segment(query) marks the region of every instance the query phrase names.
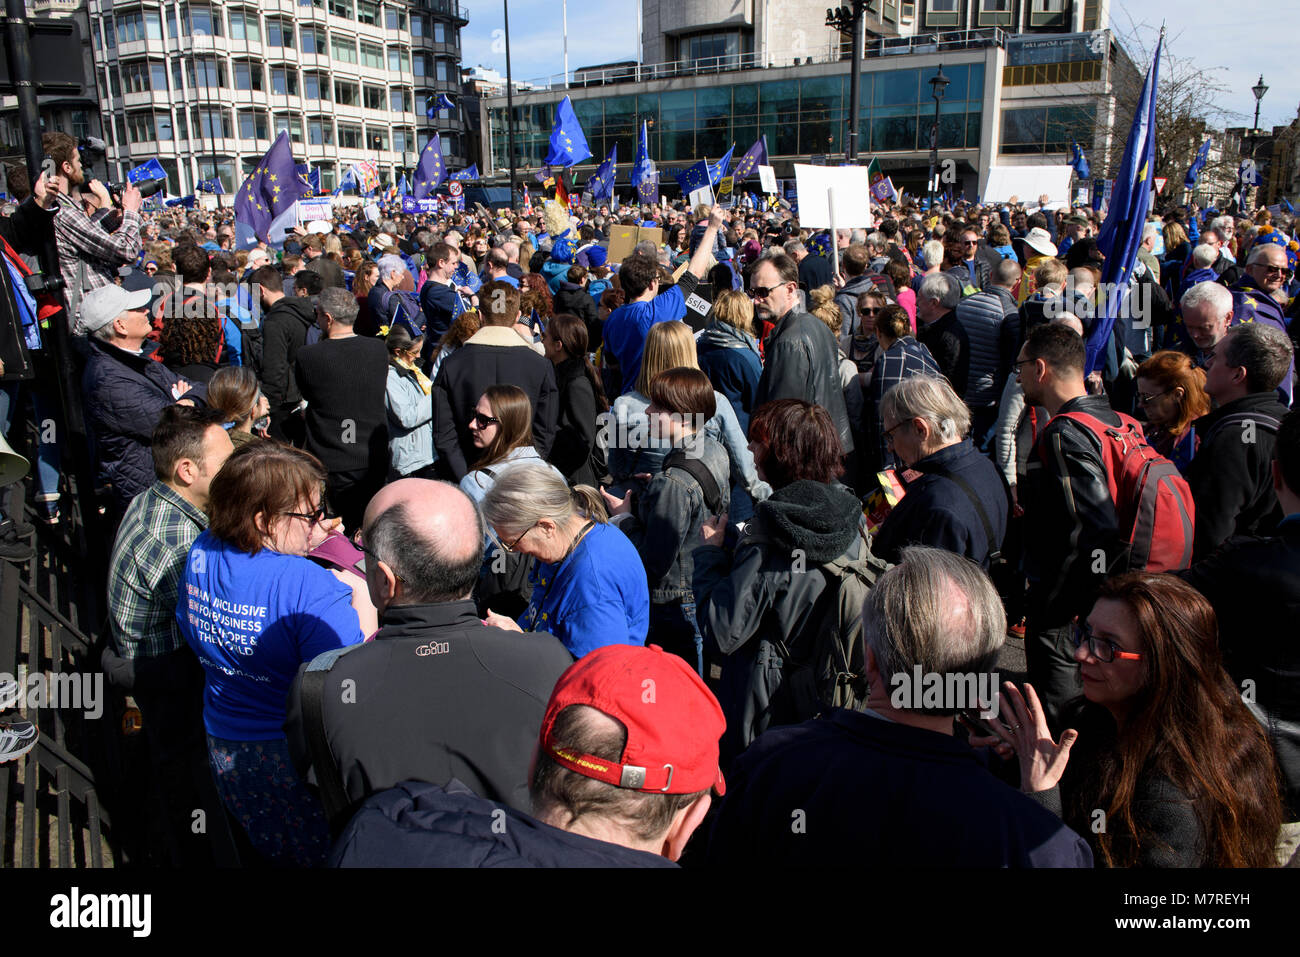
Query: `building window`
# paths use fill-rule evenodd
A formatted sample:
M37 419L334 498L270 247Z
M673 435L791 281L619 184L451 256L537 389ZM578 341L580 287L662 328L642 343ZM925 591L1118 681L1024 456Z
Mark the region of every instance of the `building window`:
M127 113L127 126L130 143L140 143L153 141L155 137L153 119L153 113L147 112Z
M223 36L222 19L221 14L214 15L212 10L206 7L190 6L188 13L189 34L194 35L201 33L212 36Z
M1066 0L1033 0L1030 12L1030 26L1063 26L1068 22Z
M269 139L269 129L266 114L261 111L241 111L239 115L240 137L249 140L257 139L262 140Z
M322 100L322 90L326 95L324 99L328 99L329 82L328 78L320 74L308 72L303 75L304 93L304 98L308 100Z
M370 110L381 111L385 109L385 92L383 87L377 87L364 84L362 92L364 109Z
M186 62L186 71L190 87L210 89L220 87L228 87L224 61L219 61L211 57L197 57Z
M301 32L301 44L303 53L308 53L324 55L326 51L325 36L323 31L318 28L302 27Z
M382 48L363 42L360 45L360 61L363 67L382 70L384 67L384 57Z
M451 72L449 62L442 59L436 59L436 79L440 81L449 81Z
M358 149L362 148L362 128L358 125L339 123L338 129L339 147L346 148Z
M334 99L337 104L347 106L360 106L360 93L358 84L344 81L336 80L334 84Z
M979 25L1011 25L1013 12L1011 0L980 0L978 19Z
M379 5L368 0L357 0L357 21L363 24L370 25L377 25L379 21Z
M429 35L429 21L427 16L421 14L413 13L410 16L410 31L413 37L423 37Z
M1084 150L1092 147L1096 118L1095 105L1061 105L1057 106L1003 110L1002 139L999 151L1004 154L1032 154L1067 153L1076 140Z
M119 15L115 18L117 38L123 43L139 41L145 39L143 20L141 12L135 12L127 14Z
M350 39L331 35L330 45L331 57L339 61L354 64L358 62L355 42Z
M400 31L406 28L406 11L400 8L389 6L385 8L385 26L388 31Z
M116 32L113 19L111 15L104 17L103 24L104 45L106 49L115 49L116 43Z
M412 72L417 82L422 81L428 74L428 66L429 58L427 54L420 52L415 52L412 58Z
M178 140L189 140L187 115L184 109L179 109L176 114L176 128Z
M118 70L110 67L108 72L109 76L109 84L112 97L120 97L122 94L122 87Z
M404 48L398 47L390 47L388 50L388 68L391 72L404 73L409 73L411 69L411 65L410 52Z
M268 19L266 23L267 45L271 47L292 49L294 45L293 27L291 23L275 19Z
M85 110L72 110L70 114L72 129L72 134L75 138L82 139L90 135L90 130L88 114Z
M404 152L408 150L415 151L415 140L414 131L410 129L398 128L394 128L392 135L393 142L392 147L394 152Z
M395 88L390 90L390 102L389 107L392 112L412 112L412 91L408 89Z
M275 67L271 71L271 78L272 92L278 95L284 95L297 96L299 91L297 71L291 68Z
M334 140L333 121L327 117L310 117L307 124L308 140L309 145L333 145Z
M230 111L205 108L194 108L192 111L193 127L201 137L209 139L233 137L232 121Z
M163 40L163 35L161 17L159 11L145 11L146 35L148 39L155 40Z
M741 31L730 31L713 31L679 38L677 47L678 59L713 67L738 66L740 54L748 51L747 37L742 36Z
M264 91L262 65L258 63L243 61L235 61L234 65L235 83L235 89L241 90Z
M353 19L353 12L351 0L329 0L328 5L329 14L348 19Z
M303 124L301 118L291 115L276 114L274 121L275 137L281 132L288 131L291 142L300 143L304 142L303 131Z
M379 127L367 127L365 141L367 147L385 151L389 149L389 137L388 132L385 128Z
M261 42L261 35L258 16L254 11L231 11L229 15L230 19L230 37L234 39L245 40L249 42Z

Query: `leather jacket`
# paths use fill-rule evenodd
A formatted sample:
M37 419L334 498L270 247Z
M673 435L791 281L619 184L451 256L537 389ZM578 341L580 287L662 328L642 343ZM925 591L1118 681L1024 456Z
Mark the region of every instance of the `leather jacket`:
M779 319L767 340L763 372L759 382L756 407L773 400L787 398L800 399L826 408L839 434L846 454L853 450L854 445L839 374L838 347L834 336L823 322L812 315L791 310Z

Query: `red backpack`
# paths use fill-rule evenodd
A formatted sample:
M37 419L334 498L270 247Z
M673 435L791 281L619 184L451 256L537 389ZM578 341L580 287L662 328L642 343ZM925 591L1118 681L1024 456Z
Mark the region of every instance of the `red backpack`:
M1117 412L1122 424L1113 427L1086 412L1059 413L1094 435L1100 443L1111 497L1116 507L1120 530L1129 549L1128 570L1166 571L1188 568L1193 546L1195 506L1189 485L1170 460L1159 454L1147 443L1140 424L1130 416Z

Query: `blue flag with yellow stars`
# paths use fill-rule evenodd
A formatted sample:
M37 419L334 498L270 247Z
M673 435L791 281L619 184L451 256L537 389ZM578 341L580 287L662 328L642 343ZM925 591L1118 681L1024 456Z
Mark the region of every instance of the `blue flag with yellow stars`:
M722 158L715 164L709 167L711 182L717 183L726 176L734 150L734 143Z
M469 167L455 173L450 177L452 180L465 182L479 180L480 174L476 163Z
M556 119L550 139L550 150L545 160L546 165L567 168L591 158L592 154L573 108L570 97L566 95L556 108Z
M1098 235L1097 245L1106 257L1103 269L1097 319L1088 338L1085 374L1094 371L1102 361L1117 317L1125 308L1129 298L1131 275L1147 219L1153 187L1158 74L1164 36L1162 30L1134 117L1119 170L1115 178L1107 216Z
M282 131L252 173L240 188L235 204L236 220L249 226L260 240L269 241L267 234L272 222L288 211L299 198L310 195L310 189L297 173L287 131Z
M1185 188L1190 189L1194 188L1201 172L1207 162L1211 143L1211 139L1206 139L1201 145L1185 177Z
M706 160L701 160L677 174L675 177L684 194L689 195L692 191L712 186L710 175L711 169Z
M444 92L437 95L435 106L437 110L446 110L455 111L456 107L453 101Z
M617 144L615 144L607 157L588 182L588 188L594 200L610 199L613 195L613 190L617 160Z
M1090 165L1080 146L1077 142L1072 142L1072 158L1071 165L1078 179L1083 180L1089 179L1091 174Z
M752 175L760 165L768 165L768 158L765 137L760 137L740 159L733 173L734 182L738 182Z
M422 152L416 172L413 193L415 200L425 199L442 185L447 175L441 149L440 134L435 133Z

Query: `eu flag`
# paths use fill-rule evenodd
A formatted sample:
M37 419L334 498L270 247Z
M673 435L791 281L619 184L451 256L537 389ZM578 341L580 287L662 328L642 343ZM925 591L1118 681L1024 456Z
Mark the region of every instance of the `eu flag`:
M349 189L357 190L357 182L350 166L333 192L334 195L338 195Z
M127 175L128 181L134 185L146 180L161 179L166 178L166 172L157 159L153 158L143 164L130 170Z
M452 100L444 93L438 93L436 101L435 108L439 110L446 110L455 111L456 107Z
M426 109L425 114L427 119L431 121L435 120L437 117L437 110L431 97L430 99L426 101Z
M1211 143L1211 139L1206 139L1201 145L1185 177L1185 187L1192 190L1195 186L1200 174L1207 162Z
M447 172L443 160L439 133L435 133L422 152L415 174L414 199L425 199L446 181Z
M607 200L612 198L616 171L617 157L617 144L615 144L607 157L588 182L588 188L594 200Z
M706 160L702 160L674 175L683 193L688 194L696 190L711 186L711 169Z
M761 136L740 159L733 174L734 181L739 182L753 174L759 165L768 165L768 159L765 138Z
M398 196L405 197L411 193L411 188L408 179L404 173L399 183L398 190Z
M650 173L648 177L642 180L637 186L638 197L642 203L652 204L658 201L659 197L659 175L657 171Z
M1131 276L1147 218L1153 186L1153 165L1155 161L1156 95L1160 59L1164 36L1162 31L1151 66L1147 74L1119 170L1115 178L1108 211L1097 240L1099 249L1106 255L1101 281L1102 301L1098 307L1098 316L1087 342L1086 373L1094 371L1102 360L1118 315L1125 309L1129 297Z
M465 182L478 180L480 177L476 162L469 167L453 174L450 178L453 180Z
M710 181L716 183L726 176L734 150L734 144L716 164L709 166Z
M314 167L309 172L307 176L308 184L315 195L321 192L320 182L320 171L319 167Z
M1090 166L1086 158L1077 142L1072 142L1072 148L1073 154L1071 164L1079 180L1087 180L1090 176Z
M569 96L566 95L556 108L556 119L550 139L550 150L545 160L546 164L551 166L570 167L592 157L584 134L578 121Z
M239 190L235 204L236 221L246 223L259 238L268 241L272 223L286 214L291 214L295 201L309 194L310 190L297 174L287 131L282 131Z

